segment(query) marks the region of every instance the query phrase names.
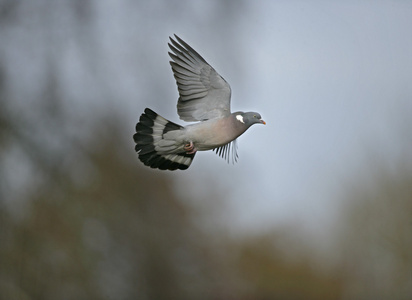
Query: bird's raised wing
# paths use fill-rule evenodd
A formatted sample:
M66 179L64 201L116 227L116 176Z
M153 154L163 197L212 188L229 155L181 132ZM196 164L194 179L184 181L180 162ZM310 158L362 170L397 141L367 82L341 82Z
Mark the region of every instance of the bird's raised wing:
M230 115L230 106L231 90L229 84L191 47L176 35L175 36L177 43L174 39L170 38L169 46L173 53L169 52L169 56L174 60L170 61L180 96L178 102L177 107L180 118L185 121L202 121L210 119L224 117Z

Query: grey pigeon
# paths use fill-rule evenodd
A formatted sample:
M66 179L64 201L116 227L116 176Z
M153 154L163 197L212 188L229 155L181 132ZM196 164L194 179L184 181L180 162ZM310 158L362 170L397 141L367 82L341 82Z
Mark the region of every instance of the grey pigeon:
M233 162L237 160L237 154L236 139L248 129L252 124L266 124L261 118L260 114L255 112L240 112L230 113L230 107L231 89L229 85L198 53L179 37L175 35L177 42L171 37L168 45L173 53L168 52L173 61L170 62L180 95L177 106L178 114L183 121L198 122L184 127L167 120L147 107L136 125L136 132L133 137L136 144L135 148L140 159L145 165L163 170L187 169L192 162L197 151L213 150L228 161L231 155Z

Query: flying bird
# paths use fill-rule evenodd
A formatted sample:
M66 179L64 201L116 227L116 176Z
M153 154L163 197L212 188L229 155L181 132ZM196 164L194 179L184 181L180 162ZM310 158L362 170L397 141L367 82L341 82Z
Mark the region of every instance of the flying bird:
M133 136L136 151L140 160L149 167L165 170L187 169L192 162L197 151L213 150L219 155L229 161L230 157L234 163L238 157L237 152L236 139L254 124L267 124L261 118L261 114L254 112L230 112L231 88L223 77L219 75L213 67L191 47L175 34L175 40L170 37L169 49L173 52L168 52L171 59L170 64L177 84L179 95L177 110L180 119L189 122L198 122L183 127L164 118L147 107L136 125L136 132Z

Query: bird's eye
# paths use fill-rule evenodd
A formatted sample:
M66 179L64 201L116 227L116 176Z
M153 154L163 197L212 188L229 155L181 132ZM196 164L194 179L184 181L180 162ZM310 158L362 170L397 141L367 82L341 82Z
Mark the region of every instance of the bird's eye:
M252 117L257 118L257 116L255 115Z

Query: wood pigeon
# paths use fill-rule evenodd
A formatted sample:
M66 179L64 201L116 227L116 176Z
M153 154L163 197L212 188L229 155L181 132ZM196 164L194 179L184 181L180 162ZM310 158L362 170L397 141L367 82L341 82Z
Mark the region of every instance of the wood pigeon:
M177 107L178 114L183 121L198 122L184 127L167 120L147 107L136 125L136 132L133 137L136 144L135 148L139 158L145 165L163 170L187 169L192 162L197 151L213 150L222 157L229 161L229 155L234 163L237 159L236 139L248 129L252 124L266 124L261 118L261 114L254 112L240 112L230 113L230 107L231 89L228 83L198 53L175 34L176 41L170 37L169 47L173 53L169 52L171 59L170 63L178 87L179 97Z

